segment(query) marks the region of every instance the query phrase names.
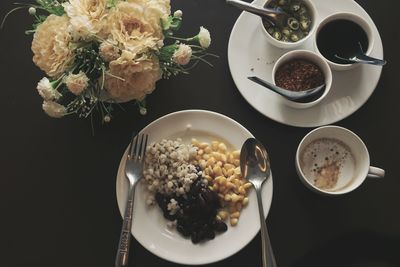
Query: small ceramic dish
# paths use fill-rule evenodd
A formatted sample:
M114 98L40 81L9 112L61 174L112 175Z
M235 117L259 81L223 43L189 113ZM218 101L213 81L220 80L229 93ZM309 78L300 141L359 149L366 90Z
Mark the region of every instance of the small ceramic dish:
M328 94L331 88L332 82L332 72L327 62L322 57L315 53L307 50L295 50L286 53L278 59L272 70L272 82L276 85L275 79L276 71L284 64L293 60L298 59L303 59L309 61L313 63L319 67L323 73L325 80L325 88L323 93L316 99L310 102L300 103L302 102L297 102L289 100L284 97L281 97L282 101L287 105L293 108L299 109L303 109L311 107L321 102Z
M324 57L318 48L317 41L318 34L324 26L330 22L337 20L346 20L354 22L362 28L366 34L368 38L368 48L365 54L369 56L372 52L374 47L374 43L375 41L373 32L372 25L368 23L365 19L358 15L354 13L346 12L341 12L333 14L327 17L321 22L317 28L314 40L314 45L315 51L327 61L330 66L332 70L340 71L349 70L361 65L357 63L351 64L342 64L336 63Z
M290 50L300 46L301 45L312 36L316 29L318 16L317 18L317 10L315 6L312 1L308 0L303 0L302 2L306 5L310 13L311 17L311 28L308 35L301 39L296 42L289 42L281 41L276 39L272 36L271 35L264 26L263 21L261 18L259 18L260 22L260 26L265 35L268 42L277 47ZM268 0L264 5L265 8L268 5L271 0Z

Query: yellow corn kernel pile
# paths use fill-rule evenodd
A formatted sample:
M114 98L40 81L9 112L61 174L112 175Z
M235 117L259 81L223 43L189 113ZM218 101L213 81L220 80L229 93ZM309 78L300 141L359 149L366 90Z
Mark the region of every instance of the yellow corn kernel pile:
M192 139L192 145L198 149L197 154L193 163L199 165L203 170L203 176L208 182L209 187L217 193L226 210L221 210L218 214L218 219L225 220L229 218L231 226L235 226L238 222L242 208L247 205L249 200L247 196L247 191L252 185L242 177L240 169L240 150L229 152L226 145L222 142L214 141L210 144L205 142L200 142L195 139Z

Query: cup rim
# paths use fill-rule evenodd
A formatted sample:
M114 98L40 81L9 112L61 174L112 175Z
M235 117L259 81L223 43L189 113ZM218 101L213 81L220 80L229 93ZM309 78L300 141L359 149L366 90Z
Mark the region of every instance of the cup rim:
M282 98L285 102L288 105L295 108L308 108L317 104L323 100L329 93L331 89L333 78L332 71L329 65L322 56L312 51L308 50L293 50L283 54L275 63L272 70L272 81L276 86L275 78L276 70L280 67L287 57L294 56L293 59L298 58L300 59L304 57L302 55L308 54L316 60L312 62L320 68L324 75L325 81L325 90L323 94L318 98L310 102L303 103L292 101L283 97Z
M366 161L366 165L369 167L370 165L370 157L369 152L367 147L361 138L356 134L352 131L346 128L340 126L332 125L328 125L326 126L319 127L311 131L304 136L300 142L297 149L296 154L295 163L299 178L304 184L304 182L314 191L325 195L329 195L334 196L346 194L351 192L358 188L367 178L369 168L361 171L360 177L353 185L353 186L336 191L330 191L322 189L318 187L313 184L307 179L300 166L300 157L301 149L306 140L314 133L322 130L331 129L337 129L353 136L359 143L363 148L365 152Z
M310 0L303 0L309 8L312 14L313 22L310 30L308 35L305 37L296 42L286 42L278 40L277 40L271 36L265 28L263 22L262 18L260 16L259 20L263 31L270 43L277 47L287 49L292 49L301 45L313 35L318 27L319 24L317 20L318 16L317 8L315 7L314 3ZM269 2L273 0L266 0L263 5L264 6Z
M373 49L374 43L372 28L370 24L362 17L354 13L350 12L337 12L330 15L325 18L321 21L320 21L318 26L315 31L314 45L316 52L320 55L331 65L336 68L341 69L346 69L352 67L358 63L348 64L342 64L334 62L326 58L319 50L317 41L318 35L321 29L328 23L336 19L340 19L349 20L357 24L364 30L367 35L368 39L368 48L365 54L370 55ZM362 25L353 18L359 19L357 20L362 21Z

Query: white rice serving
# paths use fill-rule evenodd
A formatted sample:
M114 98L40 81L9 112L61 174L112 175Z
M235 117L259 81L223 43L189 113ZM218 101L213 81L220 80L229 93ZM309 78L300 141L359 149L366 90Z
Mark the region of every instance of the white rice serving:
M180 138L174 140L163 140L160 142L152 142L146 149L146 153L144 175L144 181L146 181L148 190L152 193L153 199L148 199L147 204L153 204L154 202L154 194L158 192L164 195L170 195L185 196L189 191L192 184L196 179L202 175L201 171L198 171L194 165L189 163L196 154L198 149L190 145L184 144ZM171 202L171 212L176 204L175 202Z

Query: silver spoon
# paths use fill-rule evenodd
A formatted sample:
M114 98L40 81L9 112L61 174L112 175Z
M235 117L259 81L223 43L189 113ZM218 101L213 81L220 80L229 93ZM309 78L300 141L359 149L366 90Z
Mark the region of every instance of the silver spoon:
M255 6L246 2L238 0L226 0L226 3L230 4L241 9L257 15L267 20L272 24L275 26L277 25L279 26L283 26L287 24L287 21L289 17L288 14L281 10L276 9L272 9L260 7Z
M310 89L302 91L293 91L284 89L273 84L258 77L254 76L250 77L248 77L248 79L271 90L277 93L290 100L294 101L304 99L304 98L313 96L318 93L325 88L325 84L322 85L315 88Z
M361 45L359 42L359 52L354 55L348 58L345 58L341 56L337 55L335 55L335 57L344 61L348 63L349 64L358 63L374 65L382 66L386 64L388 62L385 60L383 60L371 57L366 55L363 50Z
M259 211L262 243L262 257L263 267L277 267L269 237L266 225L261 195L262 185L270 176L271 173L268 155L264 147L260 142L253 138L250 138L246 140L241 149L240 160L240 166L243 177L253 184L256 191Z

